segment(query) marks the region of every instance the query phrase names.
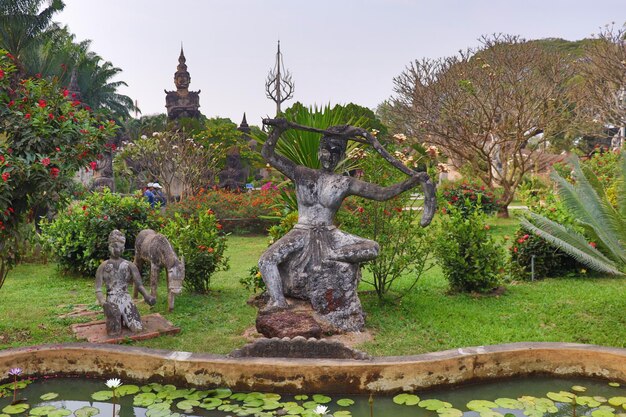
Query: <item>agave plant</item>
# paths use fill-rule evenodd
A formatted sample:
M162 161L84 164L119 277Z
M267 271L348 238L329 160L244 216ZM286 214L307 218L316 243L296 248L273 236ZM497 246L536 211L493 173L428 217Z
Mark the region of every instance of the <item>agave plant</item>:
M585 235L576 232L544 217L535 213L530 213L529 217L521 220L521 225L527 230L534 233L583 264L596 271L616 275L623 275L626 267L626 182L626 158L622 157L619 164L621 176L617 193L617 208L610 203L597 177L590 169L582 169L577 158L572 159L574 183L572 184L555 172L550 175L557 185L559 194L565 207L584 230Z

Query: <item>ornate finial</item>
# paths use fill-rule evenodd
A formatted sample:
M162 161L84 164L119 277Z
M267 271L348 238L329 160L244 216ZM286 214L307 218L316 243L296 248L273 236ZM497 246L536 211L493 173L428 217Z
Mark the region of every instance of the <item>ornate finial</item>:
M183 93L187 92L190 82L190 75L187 70L186 59L184 55L183 47L181 42L181 50L180 55L178 59L179 63L177 67L177 70L174 76L174 81L178 91Z
M70 80L68 87L68 90L70 94L71 99L74 100L81 100L81 94L79 85L77 79L77 72L75 66L72 70Z
M276 57L276 62L274 68L269 72L266 83L266 96L275 102L277 106L277 115L281 114L281 104L285 101L292 98L295 87L295 85L291 78L291 75L289 71L285 70L282 60L282 54L280 50L280 40L278 40L278 45Z

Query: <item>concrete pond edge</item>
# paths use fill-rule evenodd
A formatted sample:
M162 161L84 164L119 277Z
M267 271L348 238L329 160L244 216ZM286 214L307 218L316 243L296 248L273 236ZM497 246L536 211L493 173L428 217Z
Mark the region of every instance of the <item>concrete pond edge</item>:
M132 346L79 343L42 345L0 350L0 370L21 367L26 377L50 376L82 376L108 378L112 377L121 378L123 382L166 382L181 386L212 387L227 386L236 391L278 391L288 393L312 393L381 394L420 390L514 377L545 375L560 377L591 377L626 383L626 349L582 344L545 342L541 343L515 343L455 349L411 356L375 357L368 360L334 359L240 358L200 353L160 350Z

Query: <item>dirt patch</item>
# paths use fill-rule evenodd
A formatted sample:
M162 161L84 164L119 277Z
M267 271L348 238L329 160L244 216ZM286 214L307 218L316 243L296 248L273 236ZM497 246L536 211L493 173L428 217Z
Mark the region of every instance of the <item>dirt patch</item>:
M32 338L29 330L25 329L16 329L9 332L0 332L0 345L7 344L15 342L23 342L28 341Z

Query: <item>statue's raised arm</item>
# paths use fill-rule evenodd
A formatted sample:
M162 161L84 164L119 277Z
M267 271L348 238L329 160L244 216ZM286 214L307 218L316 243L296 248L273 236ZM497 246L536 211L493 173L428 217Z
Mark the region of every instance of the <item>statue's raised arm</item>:
M278 118L276 119L263 119L263 125L272 126L272 129L261 150L261 154L268 163L289 178L293 180L295 173L296 164L292 161L276 152L276 147L282 133L291 128L290 123L285 119Z
M423 210L420 225L424 227L430 224L436 211L436 191L435 187L427 173L415 171L409 168L396 158L391 155L380 143L377 138L366 130L361 128L354 128L353 134L364 138L379 154L396 168L409 176L408 180L386 187L381 187L375 184L354 180L350 192L351 194L379 201L387 200L396 196L399 194L412 188L421 183L424 196Z

